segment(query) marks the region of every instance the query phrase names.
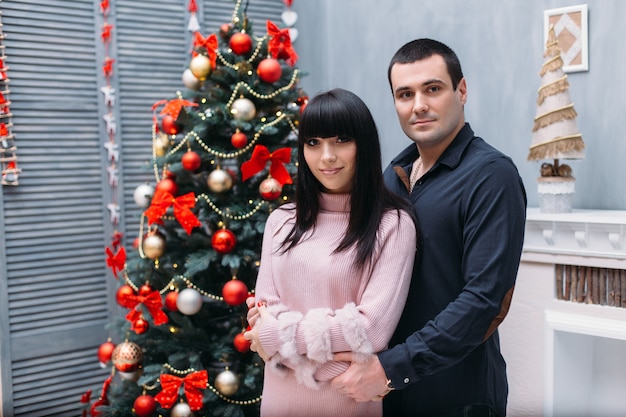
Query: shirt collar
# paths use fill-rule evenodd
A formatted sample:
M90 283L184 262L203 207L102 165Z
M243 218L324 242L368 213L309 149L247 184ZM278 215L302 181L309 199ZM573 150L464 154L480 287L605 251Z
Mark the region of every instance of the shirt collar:
M455 138L445 150L438 160L435 165L443 164L448 166L452 169L456 168L459 164L462 156L468 146L474 137L474 133L468 122L464 126L459 132ZM411 164L417 159L418 155L417 147L413 144L407 147L395 158L391 161L391 165L394 166L399 165L405 168Z

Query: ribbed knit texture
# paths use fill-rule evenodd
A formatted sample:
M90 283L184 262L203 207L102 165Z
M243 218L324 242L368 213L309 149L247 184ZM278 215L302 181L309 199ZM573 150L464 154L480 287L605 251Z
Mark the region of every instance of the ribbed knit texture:
M354 267L355 247L339 253L332 253L346 233L349 217L349 194L323 194L320 201L321 209L314 230L306 235L297 246L285 253L280 250L280 245L292 228L295 218L293 205L284 206L274 211L268 219L264 236L261 263L256 290L256 301L265 301L273 317L259 322L259 337L264 350L273 358L266 364L261 412L262 417L373 417L382 415L381 402L358 403L330 388L328 381L347 369L348 364L329 361L334 352L356 351L362 360L372 353L385 349L396 326L406 300L415 253L416 231L408 213L392 211L385 214L378 231L378 244L370 265L360 270Z

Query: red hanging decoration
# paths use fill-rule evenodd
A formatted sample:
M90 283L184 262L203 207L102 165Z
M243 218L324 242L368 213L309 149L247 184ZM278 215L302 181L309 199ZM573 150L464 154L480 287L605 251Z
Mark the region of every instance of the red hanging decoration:
M126 252L124 247L122 247L114 254L108 246L105 250L107 257L106 262L108 267L110 267L116 279L118 278L118 271L122 271L124 268L126 260Z
M215 69L216 65L217 54L218 44L218 40L216 34L211 34L205 38L202 35L199 31L194 33L193 49L192 56L195 57L199 53L195 50L198 48L204 48L206 51L209 59L211 63L211 69Z
M197 226L201 226L201 223L190 209L195 207L195 194L191 192L179 197L175 197L167 191L157 189L151 201L151 206L143 213L148 219L150 224L160 221L160 219L165 213L168 208L173 205L174 209L174 215L186 232L190 235L193 228Z
M268 160L271 162L270 169L270 175L278 181L281 185L288 184L292 184L292 180L284 165L290 162L291 154L291 149L286 147L278 149L271 153L269 152L268 148L262 145L256 145L251 156L251 159L241 164L242 180L245 181L265 168Z
M192 373L182 378L169 374L161 374L160 377L162 391L155 396L156 401L164 408L169 409L176 403L180 387L184 384L184 393L187 401L192 411L199 411L202 407L202 398L203 400L202 390L207 388L208 378L208 374L206 370Z
M149 312L152 317L154 324L158 326L167 323L169 320L167 315L162 310L162 300L159 291L155 290L145 296L141 295L126 295L124 302L125 305L131 306L132 310L126 315L126 318L131 324L132 331L139 320L143 320L143 313L136 308L140 305L143 305Z
M288 27L285 29L279 29L278 26L269 20L267 20L267 32L270 37L268 44L268 51L273 58L278 59L285 59L288 65L294 66L298 58L298 56L292 46Z

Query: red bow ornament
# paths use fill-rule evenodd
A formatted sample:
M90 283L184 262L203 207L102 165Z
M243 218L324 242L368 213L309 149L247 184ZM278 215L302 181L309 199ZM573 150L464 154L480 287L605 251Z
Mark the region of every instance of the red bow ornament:
M267 31L270 38L268 42L268 51L274 59L285 59L288 65L294 66L298 58L298 56L292 46L288 28L284 29L279 29L278 26L269 20L267 20Z
M271 153L268 148L262 145L256 145L249 160L241 164L242 180L245 181L265 168L268 160L271 162L270 169L270 175L282 185L287 184L292 184L292 180L284 165L290 162L291 154L291 149L286 147L278 149Z
M193 227L202 226L200 222L191 210L195 205L195 194L191 192L179 197L175 197L167 191L157 190L152 198L150 207L143 213L148 219L150 224L161 221L160 219L172 204L174 208L174 215L189 236Z
M216 67L217 52L218 46L218 40L216 34L212 34L205 38L201 34L200 32L195 32L193 45L194 49L191 56L195 57L199 53L194 50L197 48L205 48L207 52L210 61L212 70Z
M108 246L105 250L107 257L106 262L107 266L111 268L114 275L117 280L118 276L117 271L123 271L126 260L126 252L124 247L121 247L114 255L112 251Z
M135 330L135 325L136 321L142 318L142 312L137 309L140 304L146 307L152 317L154 324L157 326L164 324L168 322L168 317L162 310L162 300L159 291L156 290L151 292L147 296L129 294L124 296L123 303L133 309L126 315L126 319L131 323L131 330Z
M169 409L174 405L178 397L178 392L182 384L184 384L184 391L186 399L192 411L197 411L201 409L203 397L201 390L206 389L208 381L208 374L206 370L192 373L183 378L178 377L170 374L161 374L160 377L162 391L155 396L155 400L164 408Z

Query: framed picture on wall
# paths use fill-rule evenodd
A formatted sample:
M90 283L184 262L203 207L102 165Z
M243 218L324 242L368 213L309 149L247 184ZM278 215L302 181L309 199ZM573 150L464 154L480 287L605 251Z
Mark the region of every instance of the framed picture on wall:
M544 45L546 44L549 28L553 25L555 32L561 51L561 56L564 62L563 69L566 72L573 72L586 71L589 69L588 60L588 19L587 15L588 9L587 4L544 10Z

